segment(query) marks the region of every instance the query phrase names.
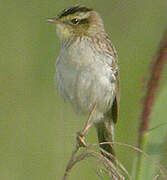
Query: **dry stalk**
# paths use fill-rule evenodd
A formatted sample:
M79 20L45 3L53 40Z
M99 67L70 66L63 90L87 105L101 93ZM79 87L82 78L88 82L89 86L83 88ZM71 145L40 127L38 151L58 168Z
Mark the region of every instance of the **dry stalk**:
M127 147L135 151L140 153L146 158L151 161L154 166L160 171L161 176L165 179L167 179L167 172L165 168L159 163L155 161L150 157L152 156L150 156L146 153L137 147L127 144L119 142L105 142L101 144L105 144L118 145ZM97 146L96 144L92 146Z
M126 174L126 175L129 180L131 180L132 179L129 174L128 172L123 165L119 162L117 158L103 149L99 147L100 151L107 155L108 156L113 160L117 167L118 166L121 170L122 171ZM107 143L108 144L110 144L114 145L114 141L113 143ZM102 144L106 144L106 143L106 142L104 143L99 143Z
M109 173L113 172L112 173L112 176L113 180L124 180L124 178L120 173L113 163L102 155L103 154L98 153L94 151L87 150L87 148L85 148L85 149L82 153L75 157L71 163L69 167L69 170L71 170L74 166L74 165L83 160L90 157L94 157L96 159L100 160L100 162L102 162L106 169L108 173L108 175L110 175L111 178L111 174L109 174ZM69 174L69 171L68 172L68 173L65 177L66 180Z

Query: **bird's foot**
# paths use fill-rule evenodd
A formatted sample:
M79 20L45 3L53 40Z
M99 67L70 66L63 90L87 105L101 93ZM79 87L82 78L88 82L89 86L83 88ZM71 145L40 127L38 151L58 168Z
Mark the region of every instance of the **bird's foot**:
M83 133L81 132L77 132L77 138L76 136L78 146L81 147L87 147L87 145L85 141L85 137Z

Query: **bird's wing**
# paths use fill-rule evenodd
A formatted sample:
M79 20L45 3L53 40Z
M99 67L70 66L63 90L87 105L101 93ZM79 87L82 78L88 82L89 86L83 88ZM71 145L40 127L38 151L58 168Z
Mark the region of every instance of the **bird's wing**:
M120 95L119 79L119 73L117 70L116 75L116 93L111 109L111 114L113 122L116 123L119 117L119 109Z
M110 117L112 117L112 121L115 123L116 123L119 117L119 112L120 92L119 77L118 59L118 56L115 48L112 44L108 37L107 38L108 44L108 48L114 58L114 62L113 60L112 63L111 67L114 72L115 78L116 89L116 93L111 109L110 113L111 111Z
M120 95L119 78L119 73L118 62L118 58L117 53L115 48L112 44L108 35L106 34L105 33L105 38L103 39L103 43L105 43L105 50L104 50L109 56L113 57L112 62L112 63L108 65L110 65L113 72L114 72L116 88L116 94L111 108L109 112L106 113L107 116L112 119L113 122L116 123L119 117L119 107Z

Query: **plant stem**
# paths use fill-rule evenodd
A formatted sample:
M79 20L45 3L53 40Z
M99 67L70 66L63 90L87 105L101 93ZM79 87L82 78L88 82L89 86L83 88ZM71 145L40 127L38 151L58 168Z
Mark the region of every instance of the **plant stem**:
M142 168L144 165L144 158L143 154L139 153L137 155L137 159L136 163L137 161L136 170L136 178L134 179L138 180L141 180L142 178ZM143 150L145 149L145 147L147 140L147 134L146 133L144 134L143 135L141 140L140 149Z
M140 120L139 136L138 141L138 147L142 150L144 150L146 145L147 139L147 135L149 128L150 121L150 117L155 100L155 95L159 86L159 84L161 77L163 69L167 60L167 31L166 31L160 43L160 45L156 54L153 59L151 71L150 79L148 80L146 94L144 100L143 108ZM143 167L143 155L139 153L138 153L137 157L137 161L136 172L135 174L136 180L140 180L142 179L141 175L141 171Z

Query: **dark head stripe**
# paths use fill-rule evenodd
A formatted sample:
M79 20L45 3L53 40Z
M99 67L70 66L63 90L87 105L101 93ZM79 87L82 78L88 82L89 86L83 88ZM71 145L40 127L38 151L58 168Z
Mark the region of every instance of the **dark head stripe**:
M75 7L71 7L63 10L58 16L60 18L61 18L68 15L73 14L77 12L85 12L92 11L92 9L82 6L73 6Z

